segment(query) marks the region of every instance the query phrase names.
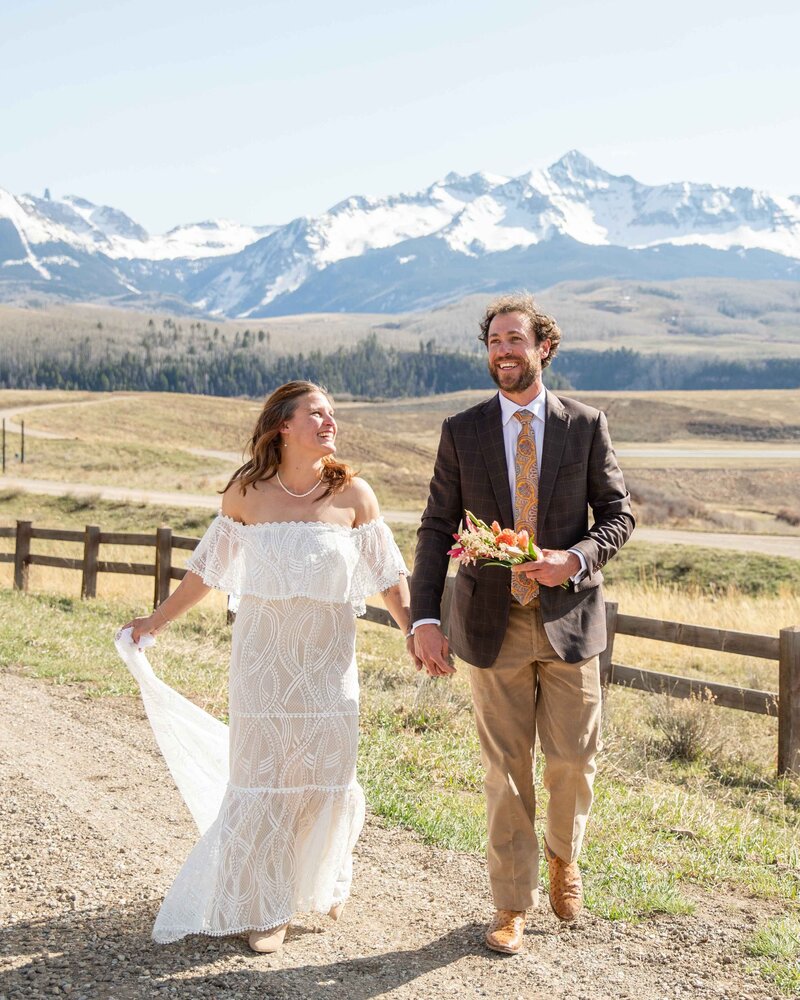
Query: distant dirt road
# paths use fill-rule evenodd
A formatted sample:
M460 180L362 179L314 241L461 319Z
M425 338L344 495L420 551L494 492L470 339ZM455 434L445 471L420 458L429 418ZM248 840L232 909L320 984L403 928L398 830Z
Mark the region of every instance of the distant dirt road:
M800 536L768 535L754 535L717 532L708 532L673 529L645 528L636 528L633 537L634 541L648 542L654 544L679 546L688 545L800 559Z
M70 495L78 497L94 497L104 500L114 500L215 509L219 507L219 499L210 494L193 494L180 491L159 491L81 483L73 483L48 480L28 479L24 477L0 476L0 488L21 490L37 494L55 496Z
M174 506L181 506L217 510L220 501L213 495L149 490L132 488L29 479L22 477L0 477L0 489L17 489L33 493L57 496L69 494L76 496L89 496L107 500L118 500ZM770 535L756 535L649 528L636 528L633 540L663 545L696 546L800 559L800 536ZM384 509L383 514L387 521L399 524L418 524L420 512Z
M94 399L69 401L69 400L50 403L30 404L25 406L7 407L0 409L0 420L6 419L6 433L20 433L22 427L16 421L16 417L22 417L26 413L78 405L83 406L94 405L134 398L131 393L123 395L109 395ZM64 440L66 436L62 434L28 428L26 428L25 433L26 437L51 440Z

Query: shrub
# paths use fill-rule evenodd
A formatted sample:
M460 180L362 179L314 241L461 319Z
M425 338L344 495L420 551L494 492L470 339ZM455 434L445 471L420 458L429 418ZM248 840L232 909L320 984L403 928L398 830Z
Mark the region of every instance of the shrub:
M776 517L777 519L785 522L792 526L800 526L800 509L792 509L782 508L777 512Z
M693 695L686 699L679 699L666 694L659 697L648 720L657 733L657 746L667 759L685 762L693 762L712 755L719 750L721 740L713 705L713 697L707 689L702 696Z

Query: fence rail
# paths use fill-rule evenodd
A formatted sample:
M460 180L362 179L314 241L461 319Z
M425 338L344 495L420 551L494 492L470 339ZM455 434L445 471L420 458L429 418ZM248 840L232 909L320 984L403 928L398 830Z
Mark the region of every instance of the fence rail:
M716 706L778 717L778 773L800 773L800 626L782 627L778 637L621 614L616 603L606 602L607 645L600 657L601 678L605 687L612 683L648 693L665 693L677 698L710 696ZM187 570L173 565L173 550L193 550L200 540L193 536L174 535L170 527L161 527L152 533L103 532L97 525L87 525L83 531L34 527L31 521L17 521L16 527L0 527L0 538L15 539L14 553L0 551L0 563L14 563L14 589L27 591L30 567L38 565L81 571L81 597L96 597L98 573L127 574L154 578L154 608L169 596L171 581L183 579ZM618 634L770 660L778 662L778 691L762 691L695 678L690 678L613 662L614 641ZM119 545L155 548L154 563L142 563L100 560L100 545ZM82 558L41 555L30 551L33 540L53 540L83 544ZM385 608L368 606L365 619L383 625L397 627ZM453 579L448 578L442 605L442 620L446 629Z

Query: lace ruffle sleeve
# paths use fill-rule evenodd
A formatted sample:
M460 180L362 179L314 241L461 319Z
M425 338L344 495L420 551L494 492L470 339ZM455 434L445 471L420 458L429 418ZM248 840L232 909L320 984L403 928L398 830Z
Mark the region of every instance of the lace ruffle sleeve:
M217 516L206 531L187 562L186 568L201 577L206 585L223 591L230 594L242 594L245 590L246 571L244 545L242 535L235 522L228 518Z
M367 597L385 590L399 582L400 577L410 575L390 529L383 519L383 517L355 529L358 558L353 574L350 599L357 615L363 615L366 609L365 604Z

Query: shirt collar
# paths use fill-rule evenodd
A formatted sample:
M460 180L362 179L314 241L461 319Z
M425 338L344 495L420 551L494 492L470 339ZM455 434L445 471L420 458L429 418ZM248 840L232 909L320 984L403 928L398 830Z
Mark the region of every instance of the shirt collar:
M524 409L533 413L535 419L545 421L546 390L543 385L541 392L529 403L523 406L516 403L507 398L504 394L499 392L498 396L500 404L502 424L505 426L517 411Z

